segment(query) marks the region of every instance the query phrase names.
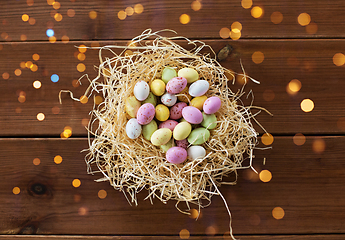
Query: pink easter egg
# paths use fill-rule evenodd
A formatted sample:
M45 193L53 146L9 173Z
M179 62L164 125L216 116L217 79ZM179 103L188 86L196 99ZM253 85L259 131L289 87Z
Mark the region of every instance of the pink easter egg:
M138 109L136 117L139 124L144 125L145 125L151 122L155 115L155 108L153 104L149 103L145 103Z
M178 123L177 121L171 120L167 120L159 124L158 128L167 128L171 130L172 131L173 131L175 127Z
M184 119L188 122L192 124L200 124L203 120L203 116L200 110L195 107L191 106L187 106L182 109L182 115Z
M175 140L176 145L177 147L181 147L185 149L187 149L187 148L189 144L187 139L182 139L184 140Z
M221 101L219 97L215 96L214 96L207 99L206 100L203 105L203 111L207 114L212 114L216 112L220 109L221 105Z
M171 107L170 112L170 118L176 120L182 118L182 112L183 108L187 106L187 103L183 102L178 102L180 103L177 103L173 106Z
M175 164L179 164L184 162L187 158L187 150L181 147L171 147L166 153L166 158L168 162Z
M177 94L181 92L182 92L187 85L187 79L183 77L174 77L167 83L166 88L167 92L169 92L171 94Z

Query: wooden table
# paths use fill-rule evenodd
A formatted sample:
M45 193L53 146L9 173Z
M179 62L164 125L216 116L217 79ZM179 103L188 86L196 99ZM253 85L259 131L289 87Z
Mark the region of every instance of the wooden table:
M0 2L0 107L1 160L0 205L0 234L2 239L181 239L229 239L229 218L221 198L214 196L211 206L201 210L201 217L197 220L177 212L174 201L165 205L156 199L153 205L143 200L145 193L139 194L139 207L130 206L121 192L116 191L106 182L95 183L100 176L87 174L82 150L88 147L86 125L94 102L91 98L87 105L74 101L66 94L61 95L63 104L59 104L58 94L61 89L70 89L78 99L89 84L78 85L75 80L85 73L96 77L94 66L99 64L97 49L80 54L76 46L99 46L124 43L148 28L155 30L171 29L188 38L202 40L218 52L229 44L233 50L220 63L225 67L241 73L240 58L248 75L260 81L259 85L249 81L246 91L253 90L256 105L268 109L274 116L262 113L256 118L274 138L271 150L255 150L254 167L259 171L268 170L273 178L265 183L251 170L240 170L237 185L220 188L229 205L233 219L232 225L235 236L242 239L345 239L345 162L344 152L345 111L344 50L345 25L343 19L343 0L323 1L319 0L289 1L254 0L253 5L247 0L158 1L62 0L58 2L41 0L5 0ZM241 36L237 41L228 37L233 22L241 22ZM301 104L304 99L311 99L315 107L309 112L302 111ZM300 91L291 92L289 83L294 79L300 80ZM68 125L73 134L67 138L60 137ZM234 90L241 88L241 82L235 81ZM55 74L60 78L55 83L50 78ZM260 136L265 132L256 126ZM85 70L78 68L78 64L84 64ZM261 141L258 147L267 147ZM259 18L261 8L264 14Z

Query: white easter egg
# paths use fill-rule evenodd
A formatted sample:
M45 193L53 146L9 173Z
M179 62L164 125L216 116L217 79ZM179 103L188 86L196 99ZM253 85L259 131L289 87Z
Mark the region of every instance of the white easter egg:
M198 97L203 95L207 92L209 88L209 84L208 81L204 80L198 80L190 85L189 90L189 94L194 97Z
M204 147L200 146L192 146L187 149L188 158L192 159L190 160L200 159L204 158L206 155L206 151Z
M135 139L139 137L142 131L142 127L138 122L136 118L132 118L127 122L126 127L126 132L127 136L131 139Z
M161 102L165 105L169 107L173 106L177 102L177 98L174 94L166 93L161 97Z
M149 85L144 81L140 81L135 84L133 92L136 99L140 101L144 101L149 95L150 89Z

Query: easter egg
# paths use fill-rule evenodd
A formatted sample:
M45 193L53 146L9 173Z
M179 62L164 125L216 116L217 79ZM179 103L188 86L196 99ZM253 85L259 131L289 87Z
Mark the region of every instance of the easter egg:
M204 94L203 96L199 96L192 99L190 103L190 106L193 106L199 109L200 111L203 110L203 105L207 98Z
M137 114L137 120L139 124L144 125L150 123L153 118L154 118L155 114L155 108L153 104L149 103L145 103L138 109Z
M203 107L203 109L206 114L212 114L216 112L220 109L221 105L221 101L219 97L215 96L209 98L204 102Z
M176 146L181 147L185 149L187 149L187 148L189 144L187 140L188 139L184 139L182 140L176 140L175 142Z
M182 77L186 78L188 83L191 83L197 81L199 79L199 75L197 71L195 69L186 67L187 68L183 68L178 71L178 77Z
M195 124L200 124L202 122L203 118L202 114L200 110L192 106L187 106L182 109L182 115L185 120L190 123Z
M209 85L208 81L204 80L197 80L196 82L192 83L189 87L189 93L192 97L196 97L204 95L208 90L209 89Z
M166 85L165 84L162 80L158 79L155 80L151 82L153 83L150 84L150 88L152 93L157 96L162 96L165 92Z
M186 149L179 147L171 147L166 153L166 158L168 162L175 164L179 164L184 162L187 158L187 153Z
M165 67L162 72L162 78L163 82L168 83L172 78L177 77L177 74L175 69L171 67Z
M145 103L150 103L154 105L155 107L157 103L157 101L156 96L151 92L150 92L147 98L143 101L142 100L143 105Z
M144 81L140 81L135 84L133 92L135 97L140 101L144 101L148 96L150 91L149 85Z
M177 121L173 120L167 120L159 124L159 128L167 128L171 130L172 132L178 123Z
M156 119L163 122L167 120L168 119L170 114L169 109L168 107L162 104L158 104L155 109L155 115Z
M171 107L170 112L170 119L172 119L176 120L182 118L182 112L183 108L187 106L187 103L183 102L178 102L180 103L176 103L175 105Z
M141 133L142 129L141 125L138 122L136 118L131 118L127 123L125 128L127 136L131 139L135 139L139 137Z
M165 144L170 140L172 135L172 131L170 129L164 128L162 128L157 130L152 134L151 139L151 143L156 146L164 145Z
M189 101L193 98L189 95L188 91L188 87L185 87L182 92L180 92L177 96L178 100L182 102L189 103Z
M162 151L166 153L170 148L174 146L174 142L172 138L171 140L169 140L166 144L162 145L160 145L160 147L162 150Z
M166 89L168 93L173 94L177 94L183 91L184 89L187 85L187 79L186 79L183 77L173 77L166 85Z
M216 114L205 114L203 111L202 115L203 113L203 121L201 123L202 126L208 129L214 129L217 125L217 119L215 115Z
M192 160L201 159L205 157L206 155L206 151L204 147L200 146L192 146L187 149L188 158L190 158Z
M173 106L177 101L177 97L174 94L166 93L161 97L161 102L165 105L171 107L169 106Z
M145 139L149 141L151 140L151 137L154 132L158 129L157 124L155 120L152 120L151 122L147 124L142 126L142 134L144 138Z
M192 127L190 123L186 122L182 122L178 124L177 124L173 131L173 138L176 140L181 140L186 139L189 135L192 129Z
M188 140L189 143L194 145L198 145L202 144L208 140L210 136L210 132L205 128L201 127L193 130L190 134L187 140Z
M125 101L125 110L128 115L132 118L135 118L138 110L140 108L141 104L135 97L136 96L130 96L132 97L128 97Z

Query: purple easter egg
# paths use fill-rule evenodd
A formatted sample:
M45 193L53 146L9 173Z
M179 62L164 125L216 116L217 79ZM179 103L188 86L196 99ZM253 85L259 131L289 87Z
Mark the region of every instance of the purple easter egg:
M145 103L138 109L137 114L136 116L139 124L144 125L145 125L151 122L155 115L155 108L153 104L149 103Z
M202 122L203 118L203 116L200 110L192 106L187 106L182 109L182 115L184 119L188 122L192 124L200 124Z
M203 105L203 111L207 114L212 114L216 112L220 109L221 105L221 101L219 97L215 96L214 96L207 99L206 100Z

